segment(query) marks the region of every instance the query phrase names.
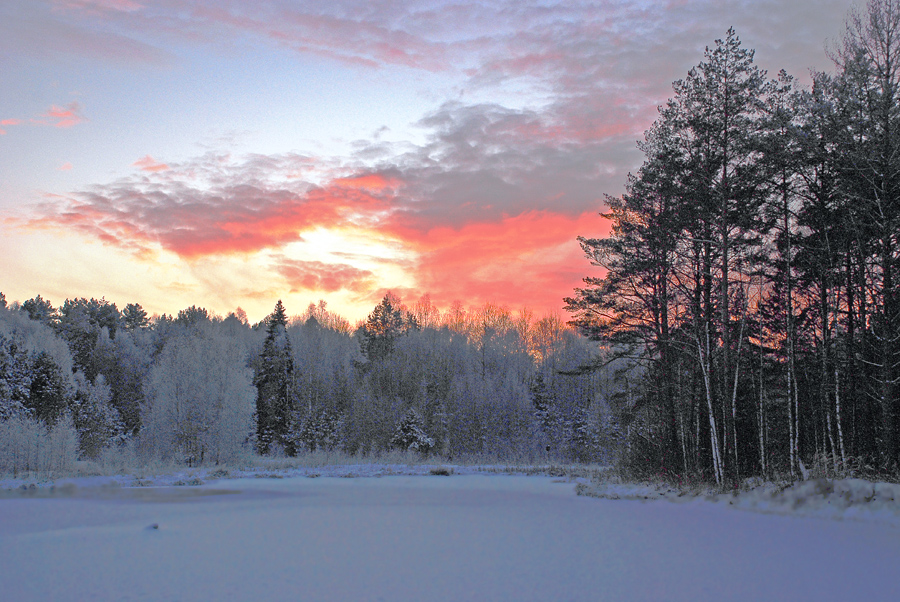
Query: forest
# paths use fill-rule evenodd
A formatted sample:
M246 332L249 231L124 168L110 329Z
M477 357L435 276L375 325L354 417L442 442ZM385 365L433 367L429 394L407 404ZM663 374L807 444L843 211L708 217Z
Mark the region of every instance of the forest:
M122 311L104 299L68 299L57 309L39 296L0 308L0 472L71 470L75 458L113 460L120 455L132 462L161 461L189 465L234 463L254 454L282 457L317 451L337 451L361 458L391 450L458 461L483 459L528 462L589 462L605 457L603 436L613 436L612 418L600 405L598 373L577 371L594 357L593 344L552 314L539 319L489 304L467 310L458 304L441 314L425 294L411 309L389 293L355 329L323 303L312 304L300 315L289 317L280 300L267 318L251 326L240 309L223 318L196 306L150 319L139 304L129 304Z
M900 457L900 221L900 12L892 0L873 0L848 16L843 37L829 48L835 71L811 73L808 87L783 71L769 78L732 28L705 51L702 61L673 85L673 93L639 144L646 160L629 178L622 196L607 196L603 216L611 226L609 237L578 239L596 272L565 301L572 322L488 304L439 310L426 295L408 306L392 293L385 296L364 321L353 327L321 302L292 317L279 300L270 315L253 326L239 309L223 318L196 306L152 319L136 302L120 309L104 299L68 298L59 308L37 297L9 304L0 292L0 472L69 470L75 460L120 456L197 465L227 463L251 455L291 456L325 449L364 457L391 449L451 461L484 460L615 464L631 478L697 479L722 485L755 476L805 478L811 470L837 474L896 474Z
M838 471L895 471L900 454L900 294L896 272L900 247L900 12L895 1L871 0L866 7L849 13L843 37L829 49L836 71L811 73L812 85L805 89L784 71L771 80L754 63L754 51L743 48L734 30L706 50L703 61L673 85L673 94L640 144L646 160L628 180L624 195L606 200L613 233L606 239L583 238L579 241L594 264L609 270L602 278L590 278L567 302L580 331L602 342L640 371L641 395L629 407L633 435L629 466L644 473L697 474L717 483L779 472L804 477L811 466Z

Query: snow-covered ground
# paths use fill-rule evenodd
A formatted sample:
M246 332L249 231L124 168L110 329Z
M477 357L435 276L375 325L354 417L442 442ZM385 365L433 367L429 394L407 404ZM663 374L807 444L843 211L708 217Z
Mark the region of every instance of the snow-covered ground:
M576 490L581 495L613 500L664 500L677 503L694 502L699 500L732 506L739 509L796 516L812 516L832 519L874 522L891 525L900 529L900 483L875 482L854 478L836 480L816 479L780 484L768 482L748 483L746 488L727 493L716 493L699 488L694 490L687 488L676 489L662 484L617 483L612 481L586 482L579 483Z
M683 504L604 499L575 495L575 483L555 477L481 474L459 469L453 476L430 476L428 467L415 468L413 476L396 467L331 467L320 477L214 479L206 472L145 481L133 488L134 480L99 478L78 480L0 496L0 600L28 600L502 600L900 600L900 528L892 523L738 511L727 504L698 498Z

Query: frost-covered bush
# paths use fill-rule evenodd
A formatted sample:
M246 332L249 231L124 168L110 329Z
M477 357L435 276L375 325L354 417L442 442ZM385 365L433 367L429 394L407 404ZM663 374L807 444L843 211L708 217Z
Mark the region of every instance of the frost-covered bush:
M412 407L400 422L391 440L391 445L396 448L406 451L417 451L426 455L434 446L434 440L425 433L424 428L424 421L418 412Z
M71 419L68 415L63 415L51 429L42 422L25 416L16 416L0 422L0 473L18 475L25 472L54 473L66 473L72 470L77 456L78 436Z
M288 440L292 443L295 450L311 452L320 451L332 451L339 446L343 420L340 415L324 410L320 410L302 415L298 412L294 412L293 424L287 436Z

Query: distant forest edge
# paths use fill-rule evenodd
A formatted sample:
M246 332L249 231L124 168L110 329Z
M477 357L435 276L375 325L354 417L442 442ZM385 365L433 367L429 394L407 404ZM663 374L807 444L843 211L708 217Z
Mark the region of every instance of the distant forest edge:
M396 449L448 459L477 457L533 462L585 462L605 460L617 427L602 402L600 372L577 370L594 362L597 347L553 315L538 319L489 304L466 311L459 304L442 314L425 297L410 310L389 293L356 330L322 304L309 306L304 314L289 319L280 300L267 318L252 327L238 312L221 319L196 306L151 320L138 304L128 304L122 312L105 300L70 299L57 309L40 296L0 309L0 472L66 470L77 456L86 459L123 453L140 461L160 460L191 465L238 462L247 454L292 455L319 450L337 450L354 455L368 455Z
M75 459L120 454L192 464L231 462L245 454L293 455L321 449L362 455L396 449L447 459L488 458L533 462L615 462L629 478L699 479L724 485L752 477L900 474L900 148L900 1L872 0L848 15L843 38L830 49L835 73L812 73L812 86L804 89L783 71L770 80L732 30L706 50L703 61L673 85L674 94L639 144L646 158L619 197L607 197L610 237L578 239L592 263L605 271L566 298L569 326L553 315L538 320L491 305L440 312L425 298L410 310L389 293L356 329L321 304L290 320L279 300L270 316L252 327L240 312L220 319L197 307L151 320L136 303L119 310L104 300L73 299L55 309L39 296L9 307L0 293L0 472L67 470Z

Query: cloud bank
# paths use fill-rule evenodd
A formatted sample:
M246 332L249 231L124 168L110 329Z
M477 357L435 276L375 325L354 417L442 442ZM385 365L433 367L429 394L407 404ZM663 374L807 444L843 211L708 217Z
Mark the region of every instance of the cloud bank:
M131 163L133 174L52 198L37 209L27 225L75 231L146 258L168 252L187 262L222 256L260 256L291 291L346 292L360 299L394 284L382 281L385 265L401 271L440 304L493 302L544 309L557 308L589 269L574 237L602 235L607 225L598 217L604 193L616 194L641 158L634 145L671 92L670 83L702 58L703 49L731 25L765 63L803 76L809 67L825 68L822 31L838 30L848 2L824 0L798 6L771 1L565 2L404 2L392 0L317 3L166 0L150 3L127 0L61 0L41 5L47 18L40 35L53 37L52 50L138 64L165 63L185 47L226 48L252 43L359 70L404 70L454 81L455 97L436 101L414 126L424 133L421 143L390 143L375 137L356 141L349 156L321 157L300 152L235 156L219 151L180 161L157 159L154 149ZM309 240L322 231L338 233L340 241L371 240L390 252L350 252L340 246L310 250ZM46 111L46 122L67 128L84 120L78 103ZM38 28L30 9L7 9L7 15L27 28ZM0 43L0 53L9 52L9 41ZM39 53L30 41L24 51Z

